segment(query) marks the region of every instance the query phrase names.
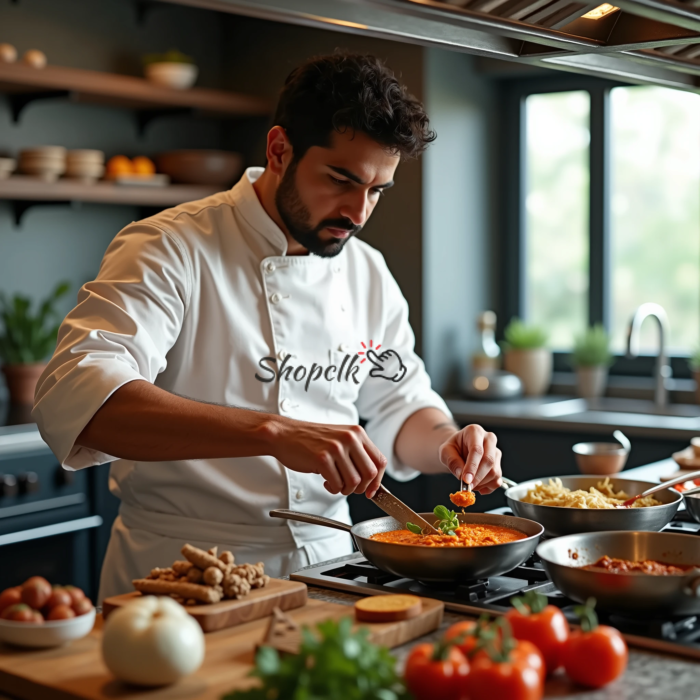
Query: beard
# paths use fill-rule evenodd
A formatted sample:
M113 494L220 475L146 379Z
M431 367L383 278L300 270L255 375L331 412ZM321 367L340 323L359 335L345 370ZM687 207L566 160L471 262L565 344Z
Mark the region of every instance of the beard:
M285 173L275 195L275 204L281 218L290 234L294 239L311 253L323 257L334 257L340 253L345 245L362 227L353 224L351 220L345 217L334 219L325 219L316 225L312 227L310 213L302 201L296 186L295 179L297 162L293 161ZM351 233L347 238L341 239L322 240L320 235L322 230L328 227L347 230Z

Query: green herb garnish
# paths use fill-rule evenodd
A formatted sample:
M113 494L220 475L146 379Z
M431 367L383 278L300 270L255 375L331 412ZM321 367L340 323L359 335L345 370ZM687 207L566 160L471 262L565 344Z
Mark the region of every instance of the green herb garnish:
M445 506L439 505L434 508L434 515L439 519L435 524L435 528L442 530L443 533L450 536L456 536L455 529L460 525L457 512L448 510Z
M420 535L422 534L422 529L418 525L408 522L406 524L406 529L415 534Z
M298 654L280 656L276 650L269 647L261 647L256 656L256 668L249 674L260 680L259 686L250 690L230 692L221 700L305 700L313 698L342 698L346 700L408 700L409 696L395 669L396 661L387 648L373 644L367 638L369 633L366 627L352 633L352 618L346 617L339 621L327 620L317 625L315 632L306 627L302 631L302 645Z

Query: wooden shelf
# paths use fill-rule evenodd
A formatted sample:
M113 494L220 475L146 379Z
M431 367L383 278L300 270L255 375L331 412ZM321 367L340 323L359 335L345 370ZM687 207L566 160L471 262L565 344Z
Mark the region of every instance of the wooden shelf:
M86 184L65 178L54 183L48 183L36 178L25 176L13 176L8 179L0 181L0 200L9 200L13 203L16 223L19 224L22 216L28 208L40 204L51 204L73 202L96 203L126 205L153 208L164 208L203 198L222 190L222 187L195 185L143 186L124 186L108 182L100 181L93 184Z
M8 94L15 121L24 107L33 100L54 97L66 97L75 101L102 104L149 112L155 112L192 110L202 114L235 117L268 115L271 110L270 102L261 98L225 91L197 87L184 90L171 89L151 83L144 78L49 65L42 69L36 69L21 63L8 64L0 62L0 92Z

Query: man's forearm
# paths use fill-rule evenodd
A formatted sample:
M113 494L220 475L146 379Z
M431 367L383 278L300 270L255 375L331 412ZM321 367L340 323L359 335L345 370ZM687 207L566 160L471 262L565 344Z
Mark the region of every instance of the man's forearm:
M424 473L441 473L448 472L447 467L439 460L438 451L441 445L459 430L458 426L440 410L435 408L425 408L415 412L404 423L395 441L394 450L400 461L409 466Z
M171 394L145 381L132 381L118 389L95 414L76 440L76 444L120 458L142 461L154 461L240 457L271 454L276 424L287 419L277 415L251 410L204 403Z

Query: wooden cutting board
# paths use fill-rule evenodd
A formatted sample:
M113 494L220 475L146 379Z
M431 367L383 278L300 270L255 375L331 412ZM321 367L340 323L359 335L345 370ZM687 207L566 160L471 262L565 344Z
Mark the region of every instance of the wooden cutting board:
M307 587L303 582L270 579L268 585L261 589L256 589L240 600L225 600L218 603L206 605L185 606L189 614L195 618L205 633L238 625L270 615L276 606L285 611L303 606L307 600ZM123 606L142 595L138 592L130 593L105 599L103 603L103 615L105 619L117 608Z
M89 635L66 646L47 650L23 650L0 644L0 693L6 693L19 700L113 700L117 698L132 700L218 700L228 691L250 688L255 682L246 676L254 665L255 646L262 640L268 625L268 619L261 619L207 634L205 638L206 652L204 663L196 673L171 686L153 689L129 686L113 678L103 663L101 655L102 619L98 616L95 627ZM442 602L423 598L423 610L419 616L402 622L361 624L369 629L372 640L390 647L397 646L437 629L441 623L444 606ZM305 606L285 613L299 624L312 626L328 618L337 619L354 614L351 606L310 599Z

